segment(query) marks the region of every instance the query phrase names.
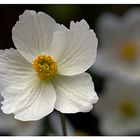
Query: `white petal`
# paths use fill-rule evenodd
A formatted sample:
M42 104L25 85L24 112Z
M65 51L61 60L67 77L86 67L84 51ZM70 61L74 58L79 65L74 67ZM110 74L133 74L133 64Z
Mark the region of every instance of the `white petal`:
M65 76L57 75L54 80L53 78L53 83L57 96L56 104L55 105L55 109L63 113L70 113L83 112L87 112L91 110L93 106L93 103L96 103L98 99L98 97L96 93L95 94L94 86L92 80L92 79L89 74L85 73L82 74L74 76Z
M62 24L60 27L58 31L54 33L54 36L53 41L51 47L51 53L54 57L56 60L58 64L58 73L62 75L68 75L70 76L82 73L88 69L94 62L96 57L97 41L96 35L95 34L93 30L89 30L89 27L86 21L85 20L81 20L81 21L76 23L72 22L71 22L70 26L70 30L69 30L65 27Z
M45 53L45 50L46 52L48 48L52 38L52 35L57 26L56 22L48 15L44 13L40 12L38 14L34 11L32 11L26 10L19 18L19 20L13 28L12 32L12 36L14 43L16 47L25 58L32 62L33 59L39 55L37 54Z
M32 68L32 64L27 61L17 50L12 49L9 49L5 50L0 50L0 89L6 88L4 87L7 85L8 83L8 85L14 82L16 83L16 81L21 79L24 78L28 77L28 76L33 74L34 73Z
M39 120L53 111L56 99L56 95L54 89L52 85L48 80L48 82L40 81L38 77L36 76L30 76L28 80L27 78L26 81L21 81L19 82L15 85L12 84L9 86L3 91L2 92L2 96L4 97L4 101L1 103L3 104L2 109L4 113L8 114L12 113L14 114L16 119L23 121Z

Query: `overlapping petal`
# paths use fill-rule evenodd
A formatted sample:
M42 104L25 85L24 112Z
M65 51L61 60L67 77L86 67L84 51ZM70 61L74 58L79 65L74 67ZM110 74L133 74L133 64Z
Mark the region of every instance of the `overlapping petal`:
M47 53L47 52L49 49L49 45L52 39L53 32L56 30L57 26L56 22L48 15L42 12L36 13L35 11L27 10L19 17L19 20L13 28L12 33L12 37L15 45L18 50L25 58L31 62L32 62L33 59L42 53Z
M56 107L54 108L63 113L70 113L83 112L87 112L91 110L93 106L93 103L96 103L98 99L97 95L95 92L93 83L91 78L89 74L85 73L82 74L74 76L63 76L59 75L57 76L53 79L53 83L55 90L57 94L57 98L55 106Z
M7 114L14 113L16 119L24 121L37 120L38 120L47 115L53 111L56 99L56 96L55 91L52 85L49 81L47 83L43 81L38 80L37 77L33 76L35 77L29 77L29 79L26 79L26 83L25 81L21 83L17 83L17 85L11 85L9 86L1 93L4 98L4 101L1 103L3 104L2 108L3 112Z
M86 21L84 20L79 21L81 22L75 22L77 23L71 22L70 26L70 30L69 30L65 27L62 24L59 29L54 33L53 40L51 47L51 55L57 60L58 66L58 73L62 75L70 75L70 76L82 73L88 69L94 62L96 57L97 41L97 39L93 30L89 30L89 27Z
M25 60L22 56L17 50L12 49L9 49L5 50L1 50L0 53L0 86L1 84L0 89L2 89L6 87L6 85L8 85L14 82L15 83L17 83L17 80L28 77L28 76L33 74L34 73L32 67L31 63L29 63L26 59Z
M47 83L40 80L35 72L33 71L32 64L30 63L17 51L13 49L8 49L10 50L2 50L0 53L1 53L0 58L0 68L1 66L0 72L1 94L5 100L1 103L3 104L2 110L6 113L14 113L16 118L20 120L26 121L27 120L36 120L50 113L54 108L55 101L56 99L56 95L54 89L50 83L48 81Z

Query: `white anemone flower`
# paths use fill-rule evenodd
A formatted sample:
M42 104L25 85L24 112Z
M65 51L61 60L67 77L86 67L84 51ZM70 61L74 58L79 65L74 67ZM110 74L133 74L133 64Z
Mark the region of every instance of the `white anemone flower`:
M132 9L129 11L122 17L117 16L110 13L106 13L102 15L99 19L97 23L97 28L99 35L100 40L99 47L99 51L96 60L95 65L89 70L94 70L98 73L103 75L104 76L122 77L125 78L135 81L140 79L140 38L140 9L135 8L137 9Z
M95 91L91 76L85 72L94 62L96 57L97 43L97 39L94 31L90 29L86 21L82 20L76 23L72 21L70 24L70 29L68 29L63 25L58 24L48 15L42 12L37 12L30 10L26 10L19 18L19 20L13 28L12 33L12 38L15 45L17 49L9 49L0 51L0 85L1 94L4 98L4 101L2 103L2 109L4 113L8 114L13 113L15 118L19 120L25 121L36 120L40 119L49 114L55 109L63 113L68 113L87 112L91 110L93 106L93 104L97 102L98 97Z
M97 103L94 108L93 113L97 115L99 118L99 128L103 135L135 135L139 134L140 130L140 95L139 90L140 92L140 86L135 84L131 84L127 82L122 81L117 79L118 80L110 80L106 83L104 92L103 93L100 98L100 102Z

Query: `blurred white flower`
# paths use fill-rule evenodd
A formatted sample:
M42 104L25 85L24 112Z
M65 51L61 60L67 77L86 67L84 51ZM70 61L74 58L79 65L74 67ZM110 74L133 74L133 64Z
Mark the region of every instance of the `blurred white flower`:
M135 8L137 9L132 9L126 13L123 17L119 17L114 15L110 13L103 14L99 19L97 23L97 27L99 34L100 43L99 44L100 48L97 56L95 64L90 70L94 70L101 74L105 76L119 76L124 78L128 78L135 81L136 79L139 80L140 78L140 9Z
M86 21L82 20L76 23L72 21L70 24L70 29L68 29L63 25L58 24L48 15L42 12L37 13L33 11L26 10L19 18L19 20L13 28L12 33L12 38L17 50L13 49L1 50L0 53L0 85L1 93L4 98L2 109L4 113L8 114L13 113L16 119L24 121L37 120L51 113L55 109L63 113L68 113L87 112L91 110L93 106L93 103L97 103L98 97L95 92L94 87L91 76L85 72L95 61L97 45L97 39L94 31L90 29Z
M106 83L104 93L103 91L103 96L101 93L100 101L95 106L93 112L95 114L99 117L99 128L103 135L134 135L139 133L140 131L140 95L139 90L140 92L140 86L135 84L130 84L127 82L126 82L119 80L111 80Z

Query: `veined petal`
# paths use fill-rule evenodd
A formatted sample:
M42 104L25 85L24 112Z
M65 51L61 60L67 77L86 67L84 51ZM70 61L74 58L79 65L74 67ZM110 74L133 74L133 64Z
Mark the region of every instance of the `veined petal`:
M11 49L4 50L0 50L0 90L4 88L8 85L12 83L16 83L17 85L17 80L21 80L20 79L28 77L28 76L33 74L34 73L32 68L32 64L27 61L18 51L11 48Z
M56 60L58 64L58 74L64 75L68 75L70 76L82 73L88 69L94 62L96 57L97 41L97 39L93 30L89 30L89 27L86 21L85 20L81 20L81 21L76 23L72 22L71 22L69 31L67 28L62 25L60 27L54 34L52 43L51 47L51 53L54 57Z
M42 12L39 12L38 14L34 11L30 10L26 10L19 18L19 20L13 28L12 33L12 35L13 41L16 47L19 51L28 61L32 62L33 59L39 55L37 54L46 53L47 49L48 51L49 45L52 39L52 35L55 30L57 26L56 22L48 15Z
M2 107L3 112L7 114L13 113L14 114L16 119L23 121L27 121L38 120L42 118L47 115L53 111L56 99L56 96L55 91L52 85L48 80L48 82L40 81L37 76L34 76L30 77L24 81L17 83L17 85L13 84L15 85L12 84L2 91L2 96L4 97L4 101L2 103L3 106Z
M58 75L52 80L57 96L57 101L56 99L55 109L63 113L70 113L83 112L87 112L91 110L93 106L93 103L96 103L98 99L97 93L96 95L94 88L94 85L92 81L92 79L89 74L85 73L82 74L74 76L64 76Z
M16 118L23 121L36 120L41 118L48 114L53 110L56 98L56 97L54 89L50 83L44 83L40 81L37 75L34 71L32 67L32 64L27 61L19 52L13 49L8 49L10 50L1 50L0 53L0 68L1 66L0 73L0 86L1 94L5 100L1 103L3 104L2 109L4 113L14 113ZM47 103L47 107L46 109L46 105Z

